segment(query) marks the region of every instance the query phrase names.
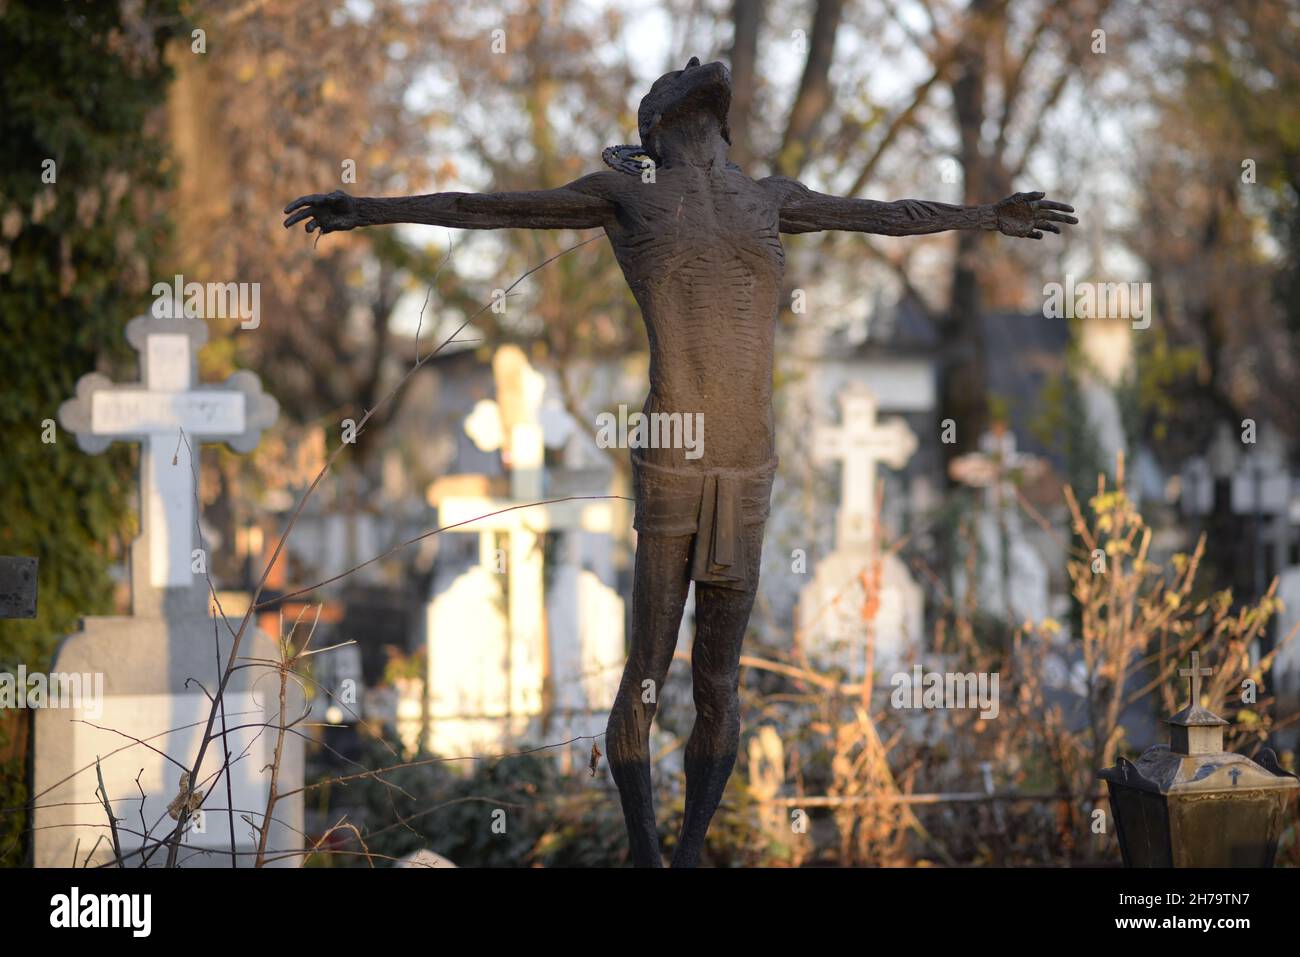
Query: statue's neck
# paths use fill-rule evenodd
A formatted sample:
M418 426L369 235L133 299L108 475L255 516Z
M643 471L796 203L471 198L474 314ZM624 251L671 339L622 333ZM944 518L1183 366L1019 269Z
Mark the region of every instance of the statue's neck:
M671 129L661 131L656 138L656 147L660 166L667 168L677 167L726 168L728 145L722 137L717 120L708 115L689 118L675 123Z

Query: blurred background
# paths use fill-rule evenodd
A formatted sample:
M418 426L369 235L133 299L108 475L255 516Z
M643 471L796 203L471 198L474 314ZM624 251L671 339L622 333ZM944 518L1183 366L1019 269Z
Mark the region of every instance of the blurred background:
M1177 670L1193 646L1216 668L1208 699L1240 751L1273 746L1294 769L1300 657L1287 643L1300 604L1300 415L1294 398L1300 329L1300 4L1278 0L704 0L464 3L420 0L45 3L0 0L0 382L0 554L40 556L40 610L36 621L0 620L0 669L50 669L57 642L86 614L128 614L138 449L123 443L96 457L40 434L83 374L137 375L123 328L173 279L261 284L259 325L210 317L201 378L253 370L282 412L250 455L204 446L200 482L203 527L228 614L241 614L292 509L341 440L341 422L375 413L330 470L267 581L271 598L343 576L258 613L270 634L305 605L321 611L320 645L356 643L314 660L309 781L415 760L389 780L316 787L306 801L313 866L366 863L361 846L388 859L430 849L462 865L621 864L622 818L603 762L586 769L628 625L633 537L626 503L611 499L612 531L540 534L544 651L537 704L506 715L457 713L434 689L492 685L491 663L429 651L511 628L510 583L465 578L509 533L429 535L452 498L507 496L512 450L465 425L477 409L541 424L547 494L630 494L626 451L596 444L597 415L644 399L647 335L608 245L600 238L511 283L592 233L385 228L313 237L280 226L289 199L335 189L368 196L556 187L600 168L604 146L637 142L635 106L655 77L697 56L732 68L731 158L755 178L780 173L835 195L979 204L1029 189L1075 205L1080 225L1036 243L976 232L900 239L847 233L785 237L787 294L778 321L776 432L782 461L741 687L746 709L740 763L710 839L713 864L1117 864L1115 837L1092 828L1098 770L1165 738L1161 720L1187 701ZM841 468L814 447L857 382L916 438L915 449L878 467L872 548L839 590L814 585L818 565L835 566ZM1001 675L1000 715L891 709L891 673L913 665ZM33 748L27 711L0 712L0 851L9 865L25 860ZM688 665L679 661L662 699L655 739L664 835L670 846L681 810L680 751L692 723ZM478 799L524 808L507 841L474 824ZM505 398L522 381L540 397L523 413ZM525 750L541 753L498 761L425 760ZM1294 815L1283 840L1283 860L1299 861ZM330 690L361 689L342 709Z

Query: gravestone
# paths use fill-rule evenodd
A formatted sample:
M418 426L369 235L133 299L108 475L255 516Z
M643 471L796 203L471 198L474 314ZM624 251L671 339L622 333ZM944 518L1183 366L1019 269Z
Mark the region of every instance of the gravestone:
M505 609L505 584L492 567L481 562L457 576L450 586L432 600L427 611L429 727L427 747L434 753L448 755L479 754L497 748L503 740L526 732L529 714L512 717L508 677L511 673L509 618Z
M1283 607L1278 616L1276 639L1283 643L1277 651L1273 666L1273 679L1276 686L1277 714L1290 714L1300 710L1300 566L1292 566L1283 570L1278 577L1277 597L1282 601ZM1300 747L1300 730L1293 726L1278 732L1288 748Z
M916 450L917 438L900 417L877 422L877 402L869 389L855 382L840 394L841 425L818 428L813 437L814 460L818 465L841 461L841 489L834 550L816 565L812 581L801 591L796 612L800 645L815 665L840 668L854 681L866 674L867 650L870 639L874 681L886 681L903 667L922 643L924 622L923 593L900 558L894 552L882 550L877 518L876 467L878 462L900 470Z
M364 719L361 713L361 698L365 683L361 650L357 643L347 643L334 647L327 653L316 656L313 665L313 679L326 695L329 702L324 719L331 724L352 724Z
M437 754L457 755L499 750L513 742L536 741L541 733L554 740L595 733L602 727L617 688L624 655L622 598L579 560L573 537L582 533L608 545L613 519L609 501L575 498L538 504L548 498L567 498L548 491L562 477L545 469L548 425L542 414L545 381L516 346L505 346L495 354L493 364L498 401L480 401L464 424L467 432L481 451L500 451L508 473L508 490L498 490L486 476L447 476L429 496L438 506L439 524L450 532L479 535L479 560L430 602L428 617L429 748ZM545 566L543 538L549 532L563 535L548 576ZM568 438L565 423L548 423L554 439Z
M558 715L606 714L617 692L625 655L623 636L624 603L621 596L606 584L595 572L576 561L572 542L566 541L551 572L547 596L547 623L552 642L550 670L556 677L552 697L552 707Z
M58 419L86 453L101 453L113 441L140 442L140 533L130 552L131 616L83 618L82 629L61 642L52 665L55 673L102 675L103 700L72 709L38 711L35 723L35 863L46 867L112 860L107 817L98 795L98 772L116 818L127 867L141 864L140 845L167 836L176 823L168 808L183 797L180 781L196 759L213 692L230 653L233 627L210 615L206 557L198 540L198 462L192 457L201 442L223 442L235 452L250 452L279 411L253 374L239 371L218 385L197 382L197 352L208 336L202 320L141 317L129 322L125 335L139 354L141 382L117 385L98 373L79 379L76 398L62 404ZM248 822L263 819L279 713L279 682L274 670L247 668L234 671L223 701L228 733L230 804L226 776L217 777L224 752L219 738L209 746L196 788L206 795L177 857L182 866L229 866L232 823L240 866L251 866L257 841ZM267 848L284 853L301 847L302 795L278 803ZM303 775L301 738L286 734L278 785L281 792L300 787ZM240 647L240 657L277 658L276 644L252 628ZM298 688L290 682L286 721L294 721L303 708ZM150 856L150 867L166 862L166 849Z
M1266 429L1254 447L1241 457L1230 482L1230 503L1233 514L1249 517L1253 592L1258 597L1268 588L1269 568L1281 570L1289 564L1291 543L1296 539L1291 513L1295 499L1293 478L1287 466L1285 448L1277 438L1276 430Z
M1264 428L1256 443L1242 451L1229 432L1218 432L1208 455L1190 458L1182 468L1180 506L1185 515L1207 516L1215 510L1216 479L1226 478L1228 494L1227 509L1249 521L1254 595L1262 595L1267 586L1270 568L1279 570L1290 564L1291 547L1296 538L1294 507L1298 501L1296 482L1287 466L1286 450L1274 429Z
M38 573L38 559L34 557L10 556L0 556L0 618L19 619L36 617L37 609Z
M953 478L970 487L983 489L983 504L975 523L978 558L976 565L977 608L982 612L1018 624L1026 620L1041 622L1050 614L1049 571L1040 553L1026 537L1016 496L1015 483L1034 479L1045 471L1046 463L1037 457L1017 451L1014 433L1004 427L986 433L981 437L979 450L953 459L950 468ZM964 567L959 565L954 575L954 594L960 602L969 586Z
M1214 508L1215 477L1205 457L1195 456L1185 460L1180 475L1180 505L1184 514L1201 516L1210 514Z
M392 865L396 868L405 869L457 868L455 864L444 856L428 849L421 849L410 853L400 858Z

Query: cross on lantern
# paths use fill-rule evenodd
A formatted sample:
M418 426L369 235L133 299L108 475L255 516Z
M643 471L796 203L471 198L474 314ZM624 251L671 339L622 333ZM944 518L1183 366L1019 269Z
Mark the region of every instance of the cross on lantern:
M1191 699L1190 703L1192 707L1199 707L1200 701L1201 678L1210 676L1214 670L1208 667L1204 668L1199 668L1199 652L1194 649L1191 653L1191 668L1179 669L1179 676L1191 678Z

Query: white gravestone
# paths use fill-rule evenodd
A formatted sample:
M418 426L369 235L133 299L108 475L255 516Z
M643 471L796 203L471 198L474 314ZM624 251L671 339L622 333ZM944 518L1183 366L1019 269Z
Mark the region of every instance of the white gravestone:
M567 546L552 573L547 595L547 622L552 641L551 674L568 677L555 683L552 700L556 713L562 715L586 715L609 712L619 685L626 653L622 626L624 607L622 598L592 571L570 560Z
M1278 577L1277 597L1283 602L1283 608L1278 617L1276 636L1278 642L1284 642L1278 650L1273 665L1273 678L1276 685L1277 714L1290 714L1300 709L1300 566L1292 566L1283 570ZM1300 734L1293 728L1283 733L1284 739L1289 739L1290 747L1300 743Z
M1049 571L1041 555L1025 536L1014 484L1015 480L1030 480L1043 473L1047 464L1037 457L1017 451L1014 432L1004 430L988 432L981 437L980 450L957 458L950 467L953 477L964 484L984 490L984 503L976 521L976 538L979 550L976 585L979 611L1018 624L1024 621L1041 622L1050 615ZM956 599L961 601L967 590L964 568L959 566L954 576Z
M851 680L861 680L866 673L867 651L870 643L874 681L886 680L902 668L923 639L924 618L923 594L900 558L892 552L882 552L877 526L876 465L881 462L895 469L902 468L918 447L916 437L900 417L878 422L876 399L864 385L852 384L840 394L841 424L835 428L818 427L813 436L814 461L821 465L841 461L841 502L837 517L835 550L816 565L813 579L800 593L796 617L800 643L814 665L841 668Z
M208 336L202 320L140 317L127 324L126 337L140 355L141 382L118 385L95 373L81 378L76 397L60 407L60 423L92 455L121 440L140 442L140 536L131 547L132 616L91 617L59 646L52 671L103 675L103 701L37 712L35 730L35 861L38 866L71 866L75 852L94 863L109 860L108 822L98 794L97 759L129 866L139 866L145 833L153 843L176 826L168 807L179 796L182 772L193 765L210 708L210 698L231 650L231 629L209 615L208 556L198 553L197 464L191 457L201 442L224 442L235 451L249 452L279 413L276 401L262 392L256 376L241 371L220 384L197 384L197 352ZM279 725L278 679L273 671L248 667L234 672L224 697L232 802L228 804L220 738L209 745L196 787L206 795L180 850L177 861L188 866L229 866L232 822L240 866L251 866L256 842L248 821L260 822L265 811L275 730L261 725ZM267 847L281 853L302 847L302 795L278 803ZM302 785L302 739L287 734L278 787L286 792ZM241 645L240 657L276 658L275 643L252 628ZM298 687L291 683L286 721L294 721L302 707ZM168 855L163 848L150 857L149 866L163 865Z
M439 526L480 535L480 561L431 602L428 619L429 749L442 754L476 754L535 736L546 718L548 734L559 739L598 732L613 696L605 691L612 660L624 656L622 598L595 575L561 560L547 589L542 544L546 532L592 533L606 540L612 530L613 512L608 501L577 499L538 504L547 498L544 456L546 431L541 413L545 382L516 347L506 346L493 359L499 401L483 400L466 420L465 429L482 451L501 451L510 476L509 497L458 494L438 496ZM498 540L504 542L504 556L497 556Z
M456 868L455 864L446 857L428 849L422 849L410 853L397 860L392 866L396 868L413 869Z
M975 523L975 535L979 550L976 590L980 611L1015 624L1043 621L1050 613L1048 564L1026 537L1015 492L1015 482L1035 479L1048 468L1044 460L1015 449L1015 433L1005 430L984 433L980 440L980 450L954 459L951 468L955 480L984 491L984 505ZM954 576L954 597L961 602L967 590L965 568L959 567Z
M435 597L428 608L428 640L429 750L444 755L480 754L499 747L504 738L525 732L528 716L511 721L509 683L506 678L510 673L510 635L502 578L491 569L478 564L458 576L447 589Z

